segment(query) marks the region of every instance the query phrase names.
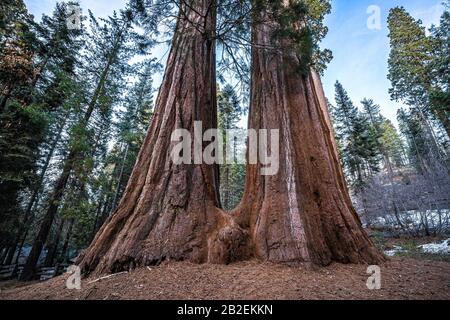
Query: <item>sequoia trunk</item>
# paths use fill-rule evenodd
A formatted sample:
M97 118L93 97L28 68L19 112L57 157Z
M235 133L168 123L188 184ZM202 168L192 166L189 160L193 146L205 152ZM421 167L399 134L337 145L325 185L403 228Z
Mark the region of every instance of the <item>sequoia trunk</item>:
M384 259L363 230L359 219L350 199L339 160L336 146L328 113L326 101L319 76L312 71L305 75L298 72L301 58L290 47L289 43L276 43L272 34L275 23L269 23L255 27L253 31L253 43L257 44L253 50L251 101L249 120L249 127L253 129L279 129L280 140L279 173L272 176L262 176L260 172L261 165L248 165L245 192L240 206L233 213L237 218L238 223L249 228L256 256L264 260L289 263L300 262L309 262L320 265L326 265L333 261L348 263L376 263Z
M87 251L79 260L83 272L88 273L94 270L98 273L124 270L139 265L156 264L166 259L187 260L198 263L211 262L229 262L235 256L243 256L239 252L241 246L245 250L245 232L235 225L229 216L225 214L219 209L218 182L218 169L216 165L196 164L175 165L171 160L171 150L175 142L171 142L171 135L175 129L185 129L194 134L194 121L202 121L203 131L212 128L217 128L215 71L215 5L213 0L199 0L192 2L189 6L182 2L175 32L163 80L155 106L155 113L146 138L123 196L115 212L99 231ZM224 227L222 235L217 235L218 226Z

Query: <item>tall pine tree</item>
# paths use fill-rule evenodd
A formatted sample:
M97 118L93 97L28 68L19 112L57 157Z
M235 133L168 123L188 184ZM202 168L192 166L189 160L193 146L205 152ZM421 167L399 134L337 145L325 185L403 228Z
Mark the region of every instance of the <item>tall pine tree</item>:
M341 147L342 160L350 181L349 181L356 190L360 189L364 185L365 181L375 173L379 171L379 154L377 148L377 136L370 129L369 120L355 107L343 86L337 81L335 85L336 94L335 95L336 105L332 111L335 128L336 137Z
M389 72L388 77L391 82L392 86L390 90L391 97L396 100L403 100L410 106L416 108L417 112L429 133L431 139L433 134L431 126L428 122L428 117L433 116L439 120L440 124L446 131L450 138L450 126L448 110L440 108L432 108L430 101L430 94L435 94L437 88L430 69L433 59L433 41L427 36L424 28L420 20L416 20L402 7L397 7L390 10L388 20L389 34L391 49L388 63L389 65Z
M63 163L62 170L55 182L53 189L49 196L49 204L43 217L21 276L21 280L29 280L34 276L35 268L44 245L47 240L59 208L72 174L77 171L77 167L86 165L90 158L84 158L87 153L92 130L92 124L97 113L110 113L111 103L115 97L117 81L117 77L124 79L126 75L127 63L131 56L137 53L136 42L142 38L133 31L133 12L127 9L104 20L102 24L90 13L91 31L89 42L91 48L87 53L86 61L90 61L90 65L85 68L86 72L83 77L92 85L81 108L82 112L78 121L71 130L71 140L66 158Z

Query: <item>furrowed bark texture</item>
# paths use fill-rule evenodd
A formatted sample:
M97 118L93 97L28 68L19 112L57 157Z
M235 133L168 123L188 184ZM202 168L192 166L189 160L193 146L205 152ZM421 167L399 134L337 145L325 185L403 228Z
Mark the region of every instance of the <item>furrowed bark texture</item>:
M245 256L246 233L237 226L230 217L221 211L218 193L218 167L213 165L175 165L169 156L172 148L171 135L175 129L188 129L193 137L194 129L194 121L203 121L203 131L212 128L217 128L215 69L215 43L213 39L215 24L215 14L212 0L199 0L190 4L194 7L181 6L176 29L162 84L156 101L154 117L121 202L115 212L99 231L87 251L79 260L83 272L89 273L95 270L96 273L115 272L139 265L157 264L166 259L187 260L198 263L212 262L219 263L227 263L238 257Z
M259 44L253 48L252 87L249 127L253 129L280 129L280 161L278 174L271 176L261 176L261 165L248 165L244 197L239 207L229 214L221 211L218 195L218 171L215 165L174 165L170 157L172 131L180 127L194 133L194 121L203 121L203 130L216 127L215 44L213 40L215 21L211 0L193 1L194 8L182 6L163 81L155 107L155 114L124 195L116 211L101 228L90 246L78 261L85 274L115 272L141 265L157 264L166 259L187 260L197 263L228 263L254 256L263 260L287 263L308 262L324 266L334 261L348 263L377 263L384 260L364 231L350 200L340 165L320 79L313 71L304 76L297 72L300 61L294 53L264 48L273 46L272 29L275 24L259 25L253 29L253 42Z
M298 72L300 61L296 54L285 49L289 44L282 46L283 50L269 49L273 47L272 29L275 24L268 23L253 29L253 42L260 45L253 50L251 109L250 107L249 127L255 129L280 129L280 162L278 175L264 177L260 173L261 165L248 165L245 192L240 206L233 212L239 224L249 228L256 256L264 260L289 263L302 262L309 262L320 265L326 265L333 261L348 263L377 263L384 260L363 229L357 214L352 205L339 161L337 150L328 113L326 101L319 76L313 72L303 76Z

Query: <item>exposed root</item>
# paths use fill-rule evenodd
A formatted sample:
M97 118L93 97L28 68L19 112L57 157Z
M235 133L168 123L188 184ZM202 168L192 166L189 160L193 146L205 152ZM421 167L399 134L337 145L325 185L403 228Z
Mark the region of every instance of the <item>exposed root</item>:
M252 252L251 248L250 239L248 232L240 227L229 214L223 212L218 209L218 214L220 215L218 228L208 237L208 262L215 264L228 264L233 262L245 260L252 256Z

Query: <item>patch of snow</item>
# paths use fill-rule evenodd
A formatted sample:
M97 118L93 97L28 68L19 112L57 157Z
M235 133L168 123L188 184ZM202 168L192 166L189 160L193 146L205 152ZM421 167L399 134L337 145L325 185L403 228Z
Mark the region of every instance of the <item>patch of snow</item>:
M402 247L398 246L394 246L394 249L385 251L384 254L390 257L396 256L395 255L398 253L405 252L405 251Z
M443 254L450 254L450 238L440 243L432 243L419 246L418 248L422 249L424 253Z

